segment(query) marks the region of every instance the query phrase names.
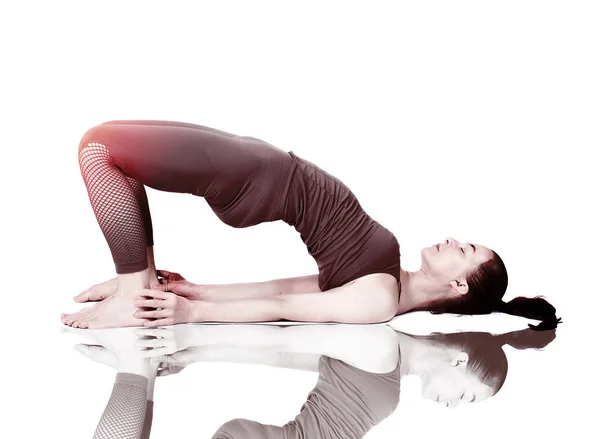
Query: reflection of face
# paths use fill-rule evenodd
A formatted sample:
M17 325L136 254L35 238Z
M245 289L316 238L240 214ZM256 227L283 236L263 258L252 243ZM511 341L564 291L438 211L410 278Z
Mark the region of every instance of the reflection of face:
M467 361L458 362L456 361L447 361L428 371L421 377L422 397L444 404L449 407L454 407L462 403L468 403L481 401L493 395L493 389L489 386L484 384L473 374L468 371L467 366Z
M447 281L466 275L475 269L481 264L491 259L493 255L490 249L481 245L459 242L452 238L446 238L442 243L421 249L422 264L421 269L425 272L441 279Z

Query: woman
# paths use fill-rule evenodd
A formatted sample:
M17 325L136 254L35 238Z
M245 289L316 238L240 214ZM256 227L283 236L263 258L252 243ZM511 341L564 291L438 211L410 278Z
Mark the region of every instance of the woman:
M223 424L212 437L217 438L259 437L282 438L362 437L376 425L391 415L398 406L401 378L412 374L421 378L421 396L450 407L482 401L496 394L505 381L508 365L502 346L507 343L518 349L546 347L555 337L555 331L536 332L528 329L500 335L472 332L416 336L395 331L387 325L306 325L292 326L252 325L180 325L167 328L134 330L141 339L132 343L131 329L88 331L84 334L102 345L77 345L78 350L94 360L115 367L118 372L110 399L96 431L96 437L116 437L129 438L148 437L152 419L152 398L155 375L164 376L179 372L187 366L196 362L221 362L255 364L319 372L318 380L294 419L281 426L260 423L249 419L236 418ZM154 359L149 363L143 363L142 357ZM142 372L135 372L131 365L136 365ZM139 346L150 349L140 353ZM130 348L122 348L128 342Z
M79 145L79 164L95 215L112 253L117 276L76 297L77 303L102 298L100 303L76 313L60 315L64 324L81 328L166 325L178 323L208 321L243 322L290 320L314 322L367 323L386 322L396 315L413 310L475 314L500 311L542 320L539 329L556 327L555 309L546 300L518 298L505 304L501 299L508 283L505 265L496 253L482 245L458 243L454 238L422 250L422 266L418 272L407 272L400 267L399 245L394 235L367 214L347 186L309 161L253 137L235 135L207 127L185 123L156 121L111 121L86 131ZM160 285L154 263L152 223L144 185L160 190L201 196L224 223L240 228L280 219L294 227L317 262L319 274L250 284L198 287L189 296L181 296L166 283ZM224 301L210 291L222 291ZM202 300L207 295L217 300Z

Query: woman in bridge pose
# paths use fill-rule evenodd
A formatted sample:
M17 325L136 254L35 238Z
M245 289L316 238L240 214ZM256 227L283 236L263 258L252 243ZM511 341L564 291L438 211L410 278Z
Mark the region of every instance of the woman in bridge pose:
M505 266L497 254L483 245L459 242L451 238L421 250L422 264L419 271L407 272L401 268L399 244L393 233L369 216L349 188L341 181L309 161L257 138L237 135L204 126L171 121L112 121L90 128L80 141L78 152L80 168L94 213L111 251L117 276L93 287L74 298L76 302L101 301L77 313L60 315L63 324L83 328L166 325L189 322L247 322L289 320L311 322L378 323L412 310L466 314L480 314L499 311L541 320L538 329L554 328L558 322L554 308L543 299L518 297L507 303L502 301L508 282ZM156 269L154 262L152 222L144 186L167 192L187 193L203 198L224 223L239 229L280 219L296 229L318 267L318 274L248 284L206 285L191 283L177 273Z

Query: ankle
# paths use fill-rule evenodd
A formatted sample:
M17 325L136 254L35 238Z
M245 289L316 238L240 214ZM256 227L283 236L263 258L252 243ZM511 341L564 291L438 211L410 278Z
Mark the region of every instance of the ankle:
M118 274L119 290L124 291L128 291L140 289L149 289L151 284L159 282L156 274L156 270L151 266L150 266L144 270L134 273Z

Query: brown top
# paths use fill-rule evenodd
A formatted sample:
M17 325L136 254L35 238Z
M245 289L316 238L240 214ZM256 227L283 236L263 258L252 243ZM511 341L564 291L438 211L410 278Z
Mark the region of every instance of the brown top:
M246 174L244 183L233 198L229 196L225 201L219 202L216 197L206 197L207 202L222 221L234 227L243 227L268 221L282 220L296 229L311 256L316 260L319 271L319 289L323 291L340 286L357 278L374 273L388 273L395 277L400 287L400 247L394 234L371 218L363 209L356 197L344 183L309 161L298 156L291 151L287 153L259 139L244 136L245 143L250 142L256 146L250 151L260 153L257 170L250 175Z
M399 402L400 386L400 358L397 366L392 372L380 374L367 372L336 359L322 356L319 361L319 378L315 388L311 391L296 418L283 426L263 424L251 420L238 418L225 423L214 435L212 439L230 439L253 438L278 439L358 439L364 437L369 430L392 414Z

